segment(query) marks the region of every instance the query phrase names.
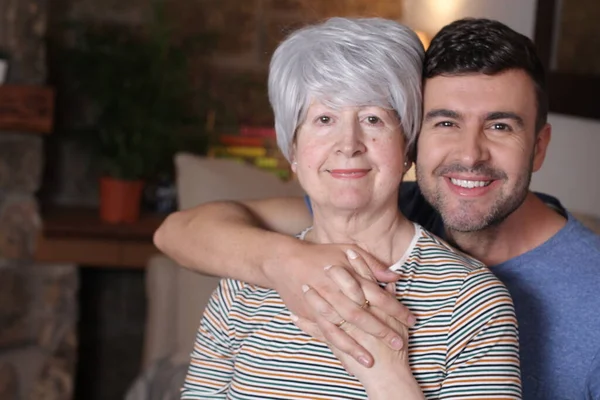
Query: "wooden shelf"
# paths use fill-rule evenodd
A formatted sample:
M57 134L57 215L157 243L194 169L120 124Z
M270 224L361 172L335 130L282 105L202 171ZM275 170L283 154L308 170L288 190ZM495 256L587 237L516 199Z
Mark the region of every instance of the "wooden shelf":
M17 131L31 133L47 134L52 132L54 109L54 89L47 87L30 85L0 85L0 131Z
M109 224L100 220L98 216L98 210L94 209L64 207L46 210L42 214L43 228L38 238L35 257L37 262L60 263L64 262L94 267L109 267L144 268L150 256L160 253L153 244L152 239L154 232L164 219L166 215L152 214L143 214L138 222L130 224Z

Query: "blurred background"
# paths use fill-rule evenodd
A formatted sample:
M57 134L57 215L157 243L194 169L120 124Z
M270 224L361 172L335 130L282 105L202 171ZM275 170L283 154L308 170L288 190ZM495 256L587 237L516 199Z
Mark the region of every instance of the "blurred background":
M155 280L150 279L149 261L157 251L152 244L152 233L169 212L221 196L298 193L288 166L275 146L272 116L266 93L267 67L276 43L297 27L332 16L377 16L399 20L418 32L425 45L443 25L465 16L495 18L535 40L550 71L552 141L544 168L533 177L532 188L557 196L569 210L599 216L600 106L597 99L600 65L599 5L593 0L500 0L0 0L0 400L35 399L123 399L152 365L148 349L148 317L151 313Z

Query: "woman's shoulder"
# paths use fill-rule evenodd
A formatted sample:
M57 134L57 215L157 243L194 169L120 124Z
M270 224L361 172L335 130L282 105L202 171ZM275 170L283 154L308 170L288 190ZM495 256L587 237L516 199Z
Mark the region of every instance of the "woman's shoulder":
M271 302L275 300L280 301L280 296L275 290L263 287L238 280L229 278L223 278L220 281L216 291L219 295L227 298L229 303L237 303L258 304L262 302Z
M455 248L439 237L419 226L420 236L416 243L412 253L414 258L418 258L421 263L426 264L431 263L438 266L445 265L457 269L462 269L467 273L475 270L488 269L483 263L461 251Z

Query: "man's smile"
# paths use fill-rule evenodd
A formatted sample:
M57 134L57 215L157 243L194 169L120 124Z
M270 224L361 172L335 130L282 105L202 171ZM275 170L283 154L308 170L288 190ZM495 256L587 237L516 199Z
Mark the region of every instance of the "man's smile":
M451 192L463 197L477 197L485 195L491 191L502 182L496 179L492 179L487 177L461 177L447 176L442 176L447 184Z

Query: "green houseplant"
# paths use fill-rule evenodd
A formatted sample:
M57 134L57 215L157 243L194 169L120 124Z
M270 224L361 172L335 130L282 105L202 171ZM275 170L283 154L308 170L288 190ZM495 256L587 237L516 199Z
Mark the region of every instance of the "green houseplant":
M205 111L206 103L198 101L191 82L187 60L192 46L199 43L197 39L177 43L173 37L173 30L166 19L163 1L154 1L154 20L143 29L103 24L88 25L72 24L71 28L74 45L68 49L64 59L72 78L74 87L86 105L87 122L77 129L76 135L87 144L99 161L102 173L101 184L101 217L110 222L129 222L137 219L144 180L154 178L160 173L169 172L172 167L172 156L180 148L185 147L200 154L206 151L207 141L202 132L201 117Z

